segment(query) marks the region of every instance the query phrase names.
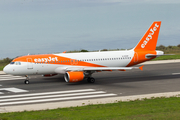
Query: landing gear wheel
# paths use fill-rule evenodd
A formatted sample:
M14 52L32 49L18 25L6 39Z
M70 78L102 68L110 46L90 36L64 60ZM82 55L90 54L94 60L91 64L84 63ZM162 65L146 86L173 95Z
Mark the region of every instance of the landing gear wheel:
M25 80L24 82L25 84L29 84L29 80Z
M29 84L29 79L28 75L25 75L26 79L24 82L25 84Z
M88 77L87 80L89 83L94 83L95 81L96 80L92 77Z

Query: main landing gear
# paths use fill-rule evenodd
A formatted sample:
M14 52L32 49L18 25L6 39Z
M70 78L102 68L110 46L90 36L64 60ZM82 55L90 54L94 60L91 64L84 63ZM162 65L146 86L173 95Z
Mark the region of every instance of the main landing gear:
M89 83L94 83L95 81L96 80L92 77L88 77L87 80Z
M29 79L28 75L25 75L26 79L24 82L24 84L29 84Z
M94 81L96 80L92 77L90 76L96 71L85 71L84 73L85 77L87 80L87 82L92 83L96 82Z
M94 83L95 81L96 80L92 77L87 77L87 81L90 83ZM29 84L30 82L29 83L29 79L28 75L25 75L26 79L24 82L24 84Z

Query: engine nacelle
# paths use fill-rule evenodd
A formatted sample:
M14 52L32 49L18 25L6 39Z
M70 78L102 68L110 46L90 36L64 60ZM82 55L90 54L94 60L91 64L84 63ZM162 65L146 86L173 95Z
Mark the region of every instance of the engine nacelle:
M84 78L84 73L82 72L76 71L78 72L66 72L64 76L65 81L68 82L78 82L83 80Z

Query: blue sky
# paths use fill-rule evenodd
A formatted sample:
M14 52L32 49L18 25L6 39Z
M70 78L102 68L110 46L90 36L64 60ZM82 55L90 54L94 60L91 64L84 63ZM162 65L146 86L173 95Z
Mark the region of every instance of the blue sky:
M7 57L13 58L13 57L31 54L42 54L84 49L90 50L111 49L126 49L133 48L139 41L153 21L162 21L161 28L157 45L176 45L180 44L180 4L180 0L109 0L0 0L0 39L1 43L0 52L0 59Z

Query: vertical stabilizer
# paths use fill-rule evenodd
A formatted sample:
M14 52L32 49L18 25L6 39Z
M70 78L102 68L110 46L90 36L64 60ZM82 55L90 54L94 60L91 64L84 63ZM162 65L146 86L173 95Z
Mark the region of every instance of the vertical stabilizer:
M147 31L140 41L134 49L135 51L138 50L146 51L147 49L148 51L155 50L156 48L156 46L158 38L160 28L161 22L162 21L155 21L157 22L153 22L153 23Z

